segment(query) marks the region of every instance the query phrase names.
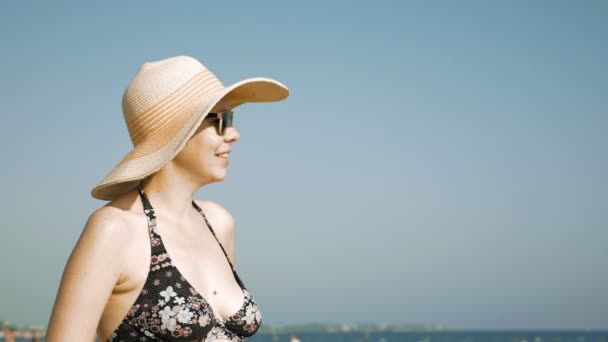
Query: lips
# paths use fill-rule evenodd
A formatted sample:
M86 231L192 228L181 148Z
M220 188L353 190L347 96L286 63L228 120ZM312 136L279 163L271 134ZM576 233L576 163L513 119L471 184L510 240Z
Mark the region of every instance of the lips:
M229 162L228 153L221 153L216 155L217 158L222 160L222 162L227 164Z

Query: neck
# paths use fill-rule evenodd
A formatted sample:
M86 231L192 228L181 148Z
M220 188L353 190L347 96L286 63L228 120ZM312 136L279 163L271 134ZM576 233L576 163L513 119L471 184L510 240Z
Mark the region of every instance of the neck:
M141 181L146 195L155 211L157 217L161 216L172 222L183 222L184 219L192 218L193 214L193 208L192 203L195 192L205 183L198 182L190 177L186 177L182 174L176 172L172 165L168 164L159 171L150 177Z

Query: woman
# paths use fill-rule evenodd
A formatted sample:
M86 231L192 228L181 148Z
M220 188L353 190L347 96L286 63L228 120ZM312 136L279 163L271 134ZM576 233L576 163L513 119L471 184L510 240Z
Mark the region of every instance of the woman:
M194 193L202 186L223 180L226 174L232 144L240 139L238 131L232 126L233 108L247 102L267 102L283 100L289 95L288 89L276 80L252 77L225 88L216 76L197 60L187 56L178 56L143 64L125 91L122 103L124 116L134 148L91 192L92 197L111 201L91 214L66 266L49 323L46 341L92 341L98 333L102 341L239 341L255 333L261 325L261 313L235 270L234 221L230 213L218 203L193 199Z

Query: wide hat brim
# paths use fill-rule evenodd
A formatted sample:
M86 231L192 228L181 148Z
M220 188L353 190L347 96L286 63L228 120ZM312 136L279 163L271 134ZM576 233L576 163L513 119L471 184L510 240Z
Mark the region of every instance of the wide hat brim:
M243 80L196 99L192 104L182 110L192 111L193 115L183 115L189 119L176 133L166 132L162 135L152 136L137 144L90 192L94 198L111 201L135 188L142 179L160 170L165 164L176 156L182 149L207 115L219 101L225 100L232 109L244 103L255 102L273 102L283 100L289 96L289 89L278 81L268 78L256 77Z

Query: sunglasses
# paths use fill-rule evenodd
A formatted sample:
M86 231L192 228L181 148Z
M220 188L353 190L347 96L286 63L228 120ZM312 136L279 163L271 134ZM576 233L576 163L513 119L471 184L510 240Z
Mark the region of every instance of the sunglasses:
M213 122L219 135L223 135L228 127L232 127L233 123L233 110L229 110L219 113L209 113L206 118L217 118Z

